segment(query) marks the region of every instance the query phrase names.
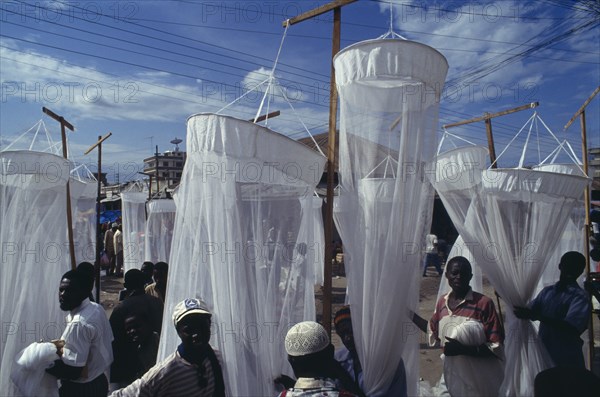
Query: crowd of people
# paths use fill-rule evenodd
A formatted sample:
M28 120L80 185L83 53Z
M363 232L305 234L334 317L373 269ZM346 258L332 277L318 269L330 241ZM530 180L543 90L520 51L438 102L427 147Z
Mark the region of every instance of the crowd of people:
M94 283L93 265L85 262L62 276L58 287L60 308L67 313L67 325L57 346L56 361L45 371L60 381L59 396L224 396L227 385L219 353L210 346L212 312L202 300L191 298L178 303L169 315L180 339L178 348L163 361L157 362L158 345L163 322L163 311L169 264L144 262L140 268L127 271L119 302L108 319L102 306L94 302L91 293ZM503 351L505 331L492 299L471 289L472 267L466 258L458 256L447 260L445 272L451 291L440 298L429 321L413 312L413 322L428 335L431 346L439 344L445 356L440 386L449 396L471 396L498 395L506 363ZM528 307L514 307L514 316L525 321L540 321L539 338L556 367L538 374L535 385L536 394L549 390L561 390L566 383L556 379L579 379L576 388L578 395L584 395L598 387L600 380L585 368L580 336L586 328L590 309L587 294L576 282L584 270L585 258L579 252L567 252L559 262L560 278L557 283L542 290ZM273 383L281 389L280 396L366 396L363 369L355 343L350 306L344 306L334 316L334 327L344 345L335 350L324 327L313 321L303 321L291 327L283 341L295 378L281 374ZM376 396L407 396L407 381L405 363L401 359L386 390Z

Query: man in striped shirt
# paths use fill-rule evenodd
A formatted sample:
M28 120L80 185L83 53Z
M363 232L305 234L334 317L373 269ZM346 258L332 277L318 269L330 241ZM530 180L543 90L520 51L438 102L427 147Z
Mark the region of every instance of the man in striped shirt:
M202 396L220 397L225 395L224 381L220 364L214 352L209 344L210 334L211 314L203 302L197 299L186 299L176 305L173 315L173 321L182 343L178 346L177 350L162 362L156 365L140 378L124 389L118 390L111 394L111 397L153 396L159 397Z
M446 276L452 291L441 297L429 323L429 340L431 347L438 343L443 346L444 358L444 379L451 396L472 396L497 395L503 379L503 352L504 328L491 299L471 289L470 282L472 275L471 265L466 258L459 256L449 260L446 270Z

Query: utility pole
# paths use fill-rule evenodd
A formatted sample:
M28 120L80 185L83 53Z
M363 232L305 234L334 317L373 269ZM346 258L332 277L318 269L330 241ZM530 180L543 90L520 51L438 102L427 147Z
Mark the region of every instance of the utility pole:
M331 69L330 88L329 127L327 158L327 190L324 229L325 240L323 300L322 318L323 324L329 335L331 335L332 305L332 248L331 244L333 233L333 208L335 161L336 131L337 101L338 102L335 78L335 72L333 64L333 59L340 49L341 21L341 7L342 7L358 0L337 0L319 7L287 20L283 22L283 28L318 16L333 10L334 14Z
M67 229L68 233L71 267L74 271L76 268L76 262L74 246L73 228L70 190L70 172L67 177L66 192L67 220ZM61 127L62 150L64 159L68 161L68 156L66 134L65 127L74 132L74 126L63 118L45 107L41 110L46 114L60 123Z
M156 145L155 158L156 166L155 170L156 180L156 190L157 190L156 194L158 194L160 190L159 183L159 162L158 158L159 154L158 149L158 145Z
M589 176L588 163L587 132L586 128L585 109L592 100L600 91L599 85L583 104L580 108L572 117L565 126L564 130L568 129L578 116L580 117L581 132L582 140L582 148L583 170L587 176ZM591 226L590 215L591 206L590 199L590 189L588 184L584 192L585 221L584 230L584 243L585 251L587 280L590 280L591 265L590 256L590 230ZM589 324L588 333L589 341L588 348L589 346L588 355L591 367L594 357L593 314L590 310L589 319ZM590 305L592 297L590 294Z
M96 256L95 267L96 303L100 303L100 270L101 266L100 262L101 230L100 220L101 204L101 191L102 147L102 143L113 134L110 132L103 137L98 135L98 141L86 150L85 155L91 152L96 147L98 147L97 182L97 195L96 218Z

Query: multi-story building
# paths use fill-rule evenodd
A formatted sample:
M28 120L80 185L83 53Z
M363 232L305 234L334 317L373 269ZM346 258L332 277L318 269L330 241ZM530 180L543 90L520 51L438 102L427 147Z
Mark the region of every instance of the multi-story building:
M154 177L158 175L161 188L166 185L169 189L176 187L179 184L186 159L186 152L179 150L177 145L174 150L162 153L158 153L151 157L144 159L144 173Z

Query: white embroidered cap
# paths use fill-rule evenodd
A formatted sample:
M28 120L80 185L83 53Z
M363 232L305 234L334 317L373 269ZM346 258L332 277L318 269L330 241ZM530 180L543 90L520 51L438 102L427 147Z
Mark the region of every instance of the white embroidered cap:
M291 356L302 356L319 352L323 350L329 346L330 341L327 333L323 326L313 321L304 321L293 326L288 332L285 338L285 348L287 353Z

